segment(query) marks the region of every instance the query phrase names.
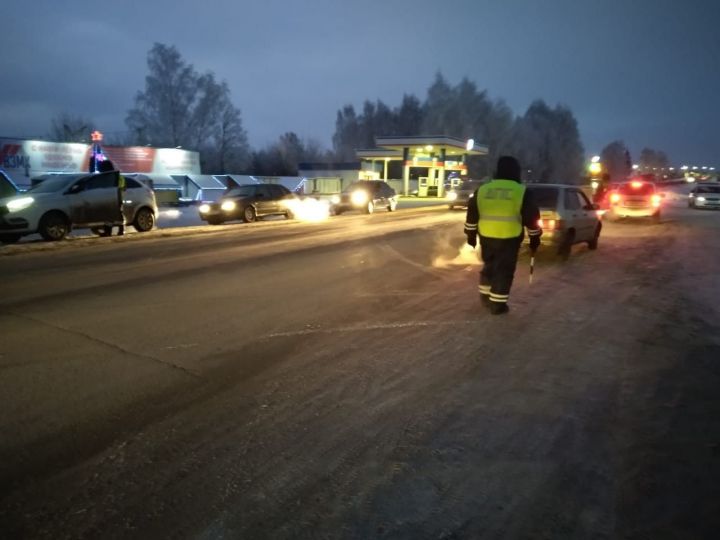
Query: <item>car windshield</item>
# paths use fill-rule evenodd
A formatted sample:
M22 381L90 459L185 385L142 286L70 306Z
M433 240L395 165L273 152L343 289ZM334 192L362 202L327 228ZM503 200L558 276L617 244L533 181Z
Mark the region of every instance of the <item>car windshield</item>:
M536 204L539 208L548 208L553 209L557 207L557 204L559 192L557 188L553 187L533 187L529 188Z
M45 179L27 190L27 192L38 193L50 193L64 190L71 184L85 175L63 175L61 176L52 176Z
M354 191L358 189L365 189L369 191L373 191L374 183L365 181L360 181L362 182L357 182L352 184L342 191L344 193L348 193Z
M695 193L702 194L706 194L711 193L715 194L720 193L720 186L699 186L695 189Z
M226 197L248 197L254 195L256 190L256 186L240 186L240 187L229 189L225 194Z
M459 185L457 189L459 190L466 191L473 191L478 188L481 184L481 182L476 180L465 180Z
M618 190L620 194L625 195L651 195L655 193L655 189L653 184L645 183L640 183L630 182L632 183L623 184L619 186Z

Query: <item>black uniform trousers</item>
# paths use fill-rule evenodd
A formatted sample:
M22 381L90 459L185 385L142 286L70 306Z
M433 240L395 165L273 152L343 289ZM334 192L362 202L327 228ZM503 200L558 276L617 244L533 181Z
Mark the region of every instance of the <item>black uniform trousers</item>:
M488 296L490 301L498 303L507 303L517 264L519 250L522 240L522 236L508 239L499 239L480 236L481 255L483 263L483 267L480 273L479 293Z

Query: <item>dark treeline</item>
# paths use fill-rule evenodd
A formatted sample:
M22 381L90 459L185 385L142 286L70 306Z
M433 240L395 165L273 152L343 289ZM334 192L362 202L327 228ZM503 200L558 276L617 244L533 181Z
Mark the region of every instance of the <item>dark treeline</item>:
M479 90L473 81L465 79L455 86L450 85L440 73L429 88L424 102L411 95L404 95L401 105L392 109L380 101L374 103L366 101L359 115L350 104L337 113L336 129L333 141L335 155L342 160L353 159L355 148L374 148L374 137L380 135L443 135L474 140L489 147L489 156L472 158L468 163L470 176L478 178L492 174L492 168L499 155L508 154L517 155L526 170L526 178L533 181L555 181L575 182L582 176L584 153L575 118L570 110L563 106L550 107L541 100L533 102L523 116L515 116L503 100L491 100L486 90Z
M157 43L148 52L145 88L137 93L126 118L128 130L124 135L106 140L109 144L143 145L148 144L159 147L178 147L200 151L202 169L206 173L251 173L261 175L297 175L298 163L321 161L355 161L355 150L374 148L376 136L407 135L443 135L466 139L470 138L489 147L489 156L472 158L468 163L470 177L480 178L491 174L498 155L509 154L517 156L523 165L526 179L532 181L576 182L582 177L585 158L576 120L571 110L564 105L550 106L541 100L534 101L522 115L516 115L502 99L490 99L487 90L478 89L475 83L466 78L453 87L438 72L423 101L413 95L405 95L399 105L392 107L380 101L365 101L360 112L348 104L337 112L335 131L330 151L316 141L303 139L293 132L285 133L264 148L254 150L249 146L240 111L232 102L228 85L217 80L212 72L198 73L193 66L185 62L175 47ZM59 141L81 141L95 126L91 120L65 113L53 120L50 136ZM631 167L629 153L623 142L615 141L603 149L603 161L614 175ZM647 164L668 163L664 153L645 148L640 159ZM396 169L389 170L392 177L400 178L399 162L395 162Z

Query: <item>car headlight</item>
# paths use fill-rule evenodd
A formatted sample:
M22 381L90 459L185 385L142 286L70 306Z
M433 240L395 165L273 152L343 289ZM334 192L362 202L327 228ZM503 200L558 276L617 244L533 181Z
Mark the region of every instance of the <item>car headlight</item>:
M455 192L451 192L453 191L447 193L447 199L451 201L453 201L457 200L458 196L459 195Z
M705 202L707 198L700 196L695 199L699 202Z
M366 191L362 190L357 190L352 193L351 198L352 203L357 206L361 206L368 202L368 195Z
M20 198L11 200L6 203L9 212L13 212L22 210L28 207L34 203L34 197L22 197Z
M210 205L208 204L203 204L199 206L199 212L204 214L209 212L210 210Z
M341 199L339 195L332 195L330 198L330 202L333 204L337 204L340 203Z
M694 198L695 194L694 196L694 193L689 193L688 197L690 198Z
M224 201L221 205L222 210L227 212L235 210L237 204L233 201L231 201L227 200L229 201Z

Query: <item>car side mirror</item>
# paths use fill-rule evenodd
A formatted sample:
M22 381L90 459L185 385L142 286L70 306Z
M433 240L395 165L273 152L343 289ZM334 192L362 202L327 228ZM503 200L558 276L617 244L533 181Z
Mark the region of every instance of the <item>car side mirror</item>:
M66 192L68 194L76 194L82 191L83 191L84 187L83 184L79 183L75 184L69 188Z

